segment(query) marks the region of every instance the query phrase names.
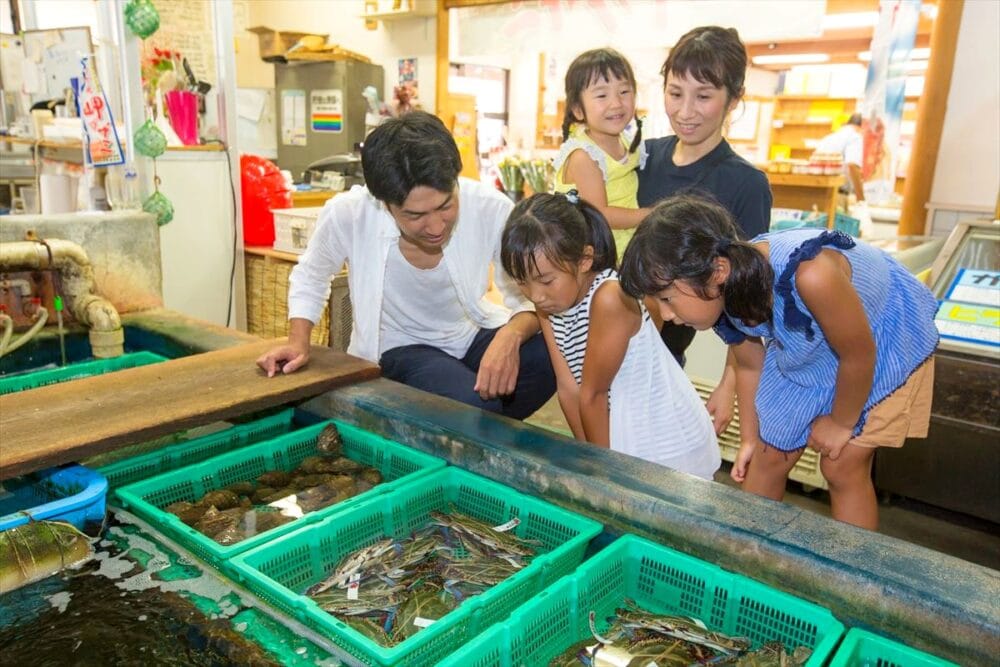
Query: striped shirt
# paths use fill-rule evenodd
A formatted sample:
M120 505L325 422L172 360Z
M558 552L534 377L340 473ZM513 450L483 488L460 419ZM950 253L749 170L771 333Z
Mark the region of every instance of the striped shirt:
M815 258L825 247L841 252L851 265L851 283L861 300L874 340L876 355L872 388L853 433L860 434L869 410L904 384L912 373L935 351L939 336L933 320L938 306L931 292L888 254L839 232L811 230L792 230L755 237L752 242L768 242L770 261L775 274L772 320L752 327L734 317L724 316L714 329L728 344L737 343L750 336L763 338L767 349L755 400L762 440L780 450L791 451L805 447L813 420L832 410L839 360L797 290L794 274L801 263Z
M563 313L550 315L549 320L552 327L556 343L565 358L577 384L581 383L583 366L589 328L591 303L597 288L609 279L617 280L617 273L612 269L606 269L596 275L587 293L579 303Z

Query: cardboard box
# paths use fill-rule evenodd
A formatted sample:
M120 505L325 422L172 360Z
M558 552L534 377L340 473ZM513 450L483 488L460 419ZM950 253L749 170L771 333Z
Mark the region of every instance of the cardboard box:
M315 47L316 43L325 44L328 36L327 34L318 35L313 33L285 31L279 31L263 26L248 28L249 31L258 35L260 55L263 60L269 62L287 62L285 55L288 50L304 38Z

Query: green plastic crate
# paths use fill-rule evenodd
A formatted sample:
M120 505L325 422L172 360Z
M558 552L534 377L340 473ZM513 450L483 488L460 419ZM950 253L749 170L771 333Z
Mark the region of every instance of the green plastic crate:
M591 539L600 533L603 527L596 522L471 473L449 467L400 488L235 557L230 563L240 581L270 604L316 630L364 664L425 666L434 664L561 577L577 568ZM452 508L497 526L517 517L520 521L514 531L519 537L541 541L541 552L525 568L480 595L467 599L462 605L412 637L391 648L384 647L358 633L300 593L329 574L343 556L387 537L402 537L429 524L431 511L449 512Z
M185 442L170 445L148 453L132 457L98 468L98 472L107 478L111 490L172 470L205 460L241 447L279 436L292 430L293 409L286 409L277 414L245 424L239 425Z
M843 626L828 610L706 562L632 535L623 536L582 565L573 575L564 578L515 612L507 621L498 624L440 663L441 667L512 667L544 665L576 642L591 636L588 613L594 610L599 633L607 628L606 618L628 598L649 612L684 615L702 620L711 630L751 639L755 647L767 641L780 640L791 646L806 645L814 649L807 666L820 666L832 652L843 632Z
M849 631L830 663L830 667L956 667L955 663L947 661L870 632L855 628Z
M353 460L378 469L384 481L368 491L228 546L221 545L163 509L171 504L180 501L194 502L208 492L239 481L251 480L268 470L292 471L304 459L317 453L317 437L329 422L324 422L188 466L119 488L116 496L124 508L135 513L202 559L228 573L228 558L308 524L313 523L365 500L388 492L413 479L446 466L445 461L412 449L351 425L331 419L342 435L344 455Z
M122 355L118 357L71 364L63 367L27 373L0 379L0 395L22 391L90 376L105 374L122 370L167 361L166 357L151 352L143 351Z

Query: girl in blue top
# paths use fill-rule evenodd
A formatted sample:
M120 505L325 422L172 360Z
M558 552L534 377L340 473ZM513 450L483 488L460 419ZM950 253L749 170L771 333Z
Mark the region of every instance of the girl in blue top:
M781 500L788 474L807 445L821 455L821 472L829 483L833 518L871 529L877 528L878 510L870 472L875 446L901 446L906 437L926 437L933 379L933 354L939 337L933 320L938 305L929 290L887 254L841 233L819 230L796 230L760 236L743 243L725 208L688 194L666 199L640 224L623 260L620 285L631 295L654 295L664 320L715 331L735 352L737 396L741 409L741 446L730 475L749 492Z

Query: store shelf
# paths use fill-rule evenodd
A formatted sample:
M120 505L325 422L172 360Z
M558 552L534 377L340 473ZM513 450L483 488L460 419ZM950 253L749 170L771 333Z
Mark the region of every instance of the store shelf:
M834 120L830 119L800 120L787 120L775 118L772 122L773 127L778 128L785 126L794 125L811 126L815 125L829 128Z
M411 0L409 8L404 8L393 10L366 12L360 17L370 21L389 21L419 18L425 18L435 16L437 12L436 2L433 0ZM407 5L406 0L402 2Z
M766 174L770 185L784 185L815 188L836 188L845 183L844 175L821 175L811 174L777 173L770 172Z
M0 136L0 142L21 145L37 146L43 148L62 149L83 150L83 142L79 140L55 140L47 139L37 140L30 137ZM217 152L225 150L224 145L217 143L186 146L168 146L166 151Z

